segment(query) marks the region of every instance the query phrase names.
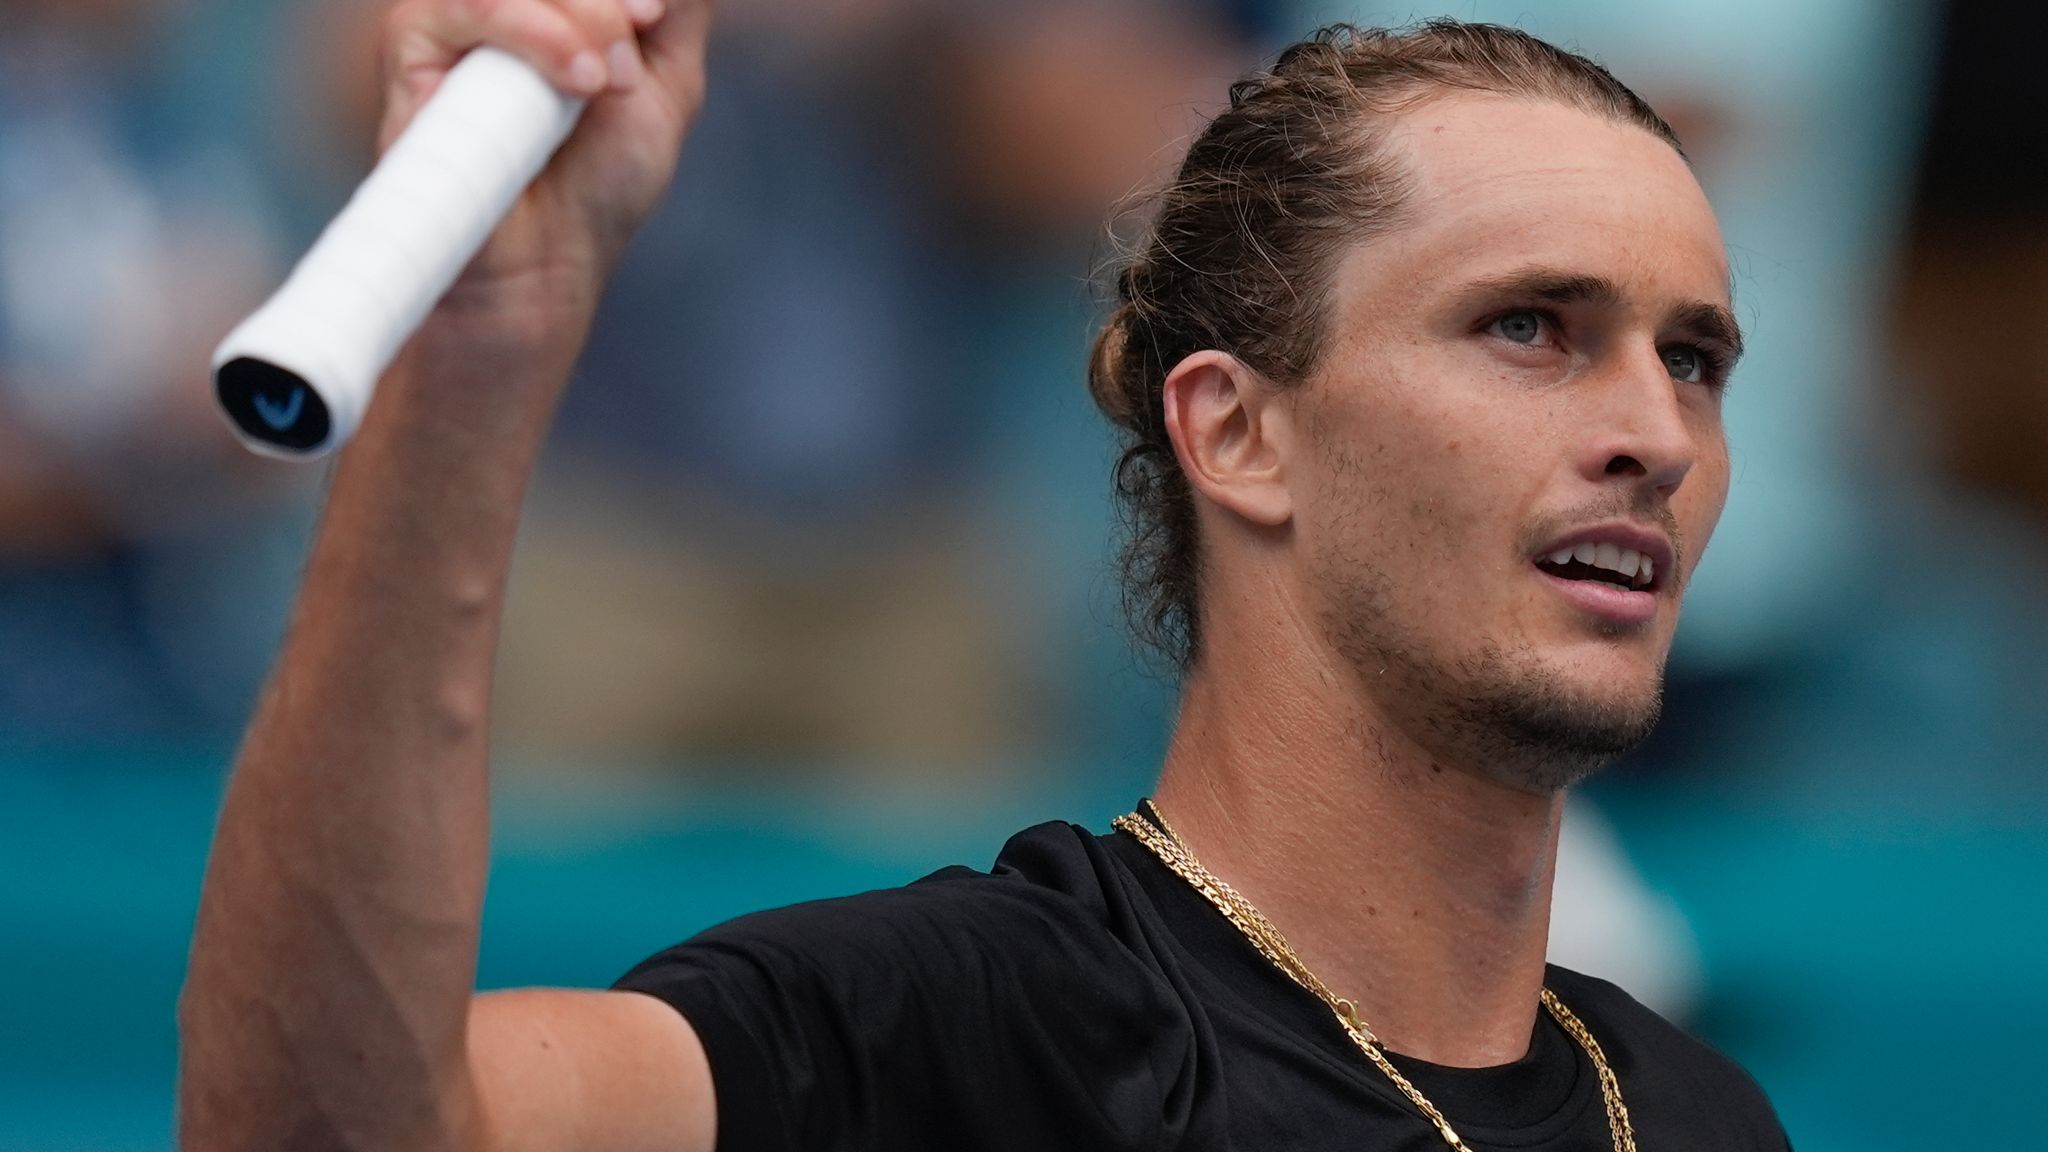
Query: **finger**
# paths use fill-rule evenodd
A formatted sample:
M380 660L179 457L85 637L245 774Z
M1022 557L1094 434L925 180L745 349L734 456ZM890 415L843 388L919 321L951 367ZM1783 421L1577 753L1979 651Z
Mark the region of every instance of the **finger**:
M408 0L390 11L385 28L386 111L379 132L379 150L389 147L459 59L474 47L489 44L528 62L548 80L571 95L587 97L602 91L609 79L600 45L589 42L565 13L541 0Z
M660 21L666 10L667 4L662 0L626 0L626 7L629 15L637 28L644 30L652 27Z
M588 38L567 13L543 0L409 0L392 11L386 34L388 64L395 103L408 100L416 107L460 57L479 45L491 45L526 61L558 87L573 95L588 96L602 90L609 78L602 55L609 41Z
M705 54L714 6L712 0L668 0L666 13L642 34L642 47L649 73L676 101L685 114L692 114L701 104L705 80Z
M645 74L637 39L636 29L623 0L554 0L560 11L574 23L585 40L604 54L611 87L619 91L631 90Z

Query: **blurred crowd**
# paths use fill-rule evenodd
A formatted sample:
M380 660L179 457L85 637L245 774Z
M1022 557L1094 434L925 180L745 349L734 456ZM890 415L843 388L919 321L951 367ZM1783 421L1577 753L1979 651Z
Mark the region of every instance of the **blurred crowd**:
M715 53L713 94L675 185L615 280L534 497L516 568L501 677L503 738L540 756L648 765L842 761L894 772L979 772L1090 749L1146 763L1164 734L1171 694L1125 649L1109 570L1108 443L1078 382L1095 302L1088 279L1229 79L1282 41L1326 19L1405 20L1417 12L1302 0L730 0ZM2031 789L2026 762L2044 743L2039 625L2048 413L2030 370L2027 317L2048 297L2048 208L2025 175L2048 144L2028 110L2036 81L2000 3L1649 4L1564 0L1537 11L1473 0L1458 15L1516 21L1601 55L1675 121L1723 217L1753 348L1728 404L1740 465L1729 511L1688 610L1669 724L1644 770L1716 772L1759 741L1783 754L1740 757L1773 787L1831 791L1925 745L1976 749L1952 787ZM369 162L378 93L370 0L0 0L0 731L20 740L217 743L233 738L280 633L318 492L319 469L261 462L234 448L211 411L204 364L212 341L272 284Z
M672 193L618 275L536 495L518 566L502 676L504 736L519 748L620 760L836 757L933 769L1005 759L1129 722L1091 687L1127 672L1103 588L1105 447L1075 382L1089 314L1086 280L1105 206L1145 186L1277 17L1255 3L965 5L934 0L735 0L723 14L713 96ZM204 360L218 334L257 300L367 164L378 100L373 42L380 5L352 0L274 7L241 0L3 0L0 30L0 731L30 740L221 741L238 727L279 633L317 492L317 470L259 463L234 449L210 412ZM1157 728L1163 696L1131 673L1120 693L1143 700L1138 732Z
M646 766L853 763L868 771L975 774L1086 752L1149 765L1166 730L1172 693L1124 645L1109 564L1108 442L1078 381L1095 305L1089 274L1142 219L1142 199L1234 74L1326 19L1399 22L1419 13L1356 0L730 0L722 16L712 96L673 189L615 279L533 499L516 567L500 680L502 739L541 758ZM1829 795L1960 740L1978 753L1943 781L1975 796L2033 787L2028 760L2047 743L2039 624L2048 410L2030 375L2026 317L2048 297L2048 209L2025 176L2048 142L2027 112L2035 81L2001 4L1558 1L1537 11L1474 0L1456 14L1518 22L1602 56L1674 120L1723 218L1753 348L1728 403L1738 481L1680 641L1671 722L1641 759L1646 773L1753 771L1767 787ZM233 739L280 634L317 497L320 469L258 461L234 448L211 411L205 359L219 333L263 295L368 164L378 101L373 0L0 0L0 732L18 740L217 744Z
M155 0L8 0L0 5L0 732L21 738L176 737L231 725L267 663L296 559L296 533L313 480L256 465L221 435L204 384L204 360L222 327L261 293L285 254L289 234L263 173L246 146L250 102L202 57L169 50L201 13Z
M1325 19L1408 20L1418 11L1308 0L730 0L715 53L713 94L672 193L620 270L566 409L522 539L501 675L503 737L539 755L647 764L841 760L897 771L972 772L1090 748L1145 762L1164 732L1171 694L1126 652L1108 566L1107 442L1077 381L1094 309L1088 274L1142 216L1142 196L1234 74ZM1783 738L1793 759L1846 766L1924 732L1973 732L1986 785L2041 743L2039 638L2029 631L2048 515L2047 410L2029 374L2025 318L2048 290L2043 205L2024 175L2048 142L2025 112L2035 81L1997 3L1658 4L1563 0L1536 11L1474 0L1458 15L1515 21L1600 54L1674 119L1723 215L1754 348L1728 405L1739 479L1682 639L1673 722L1648 761L1717 772L1726 747ZM378 99L371 0L0 0L0 731L21 739L221 743L237 730L279 635L317 496L319 469L260 462L234 449L211 412L204 362L213 340L272 284L368 163ZM1757 769L1786 784L1828 772L1782 772L1777 757Z
M671 193L617 273L532 497L515 567L498 684L501 746L579 772L983 778L1115 765L1123 793L1141 790L1164 744L1174 691L1128 650L1115 605L1109 440L1081 381L1098 300L1090 275L1142 221L1143 199L1236 74L1323 21L1403 22L1436 12L1517 24L1599 56L1673 120L1722 218L1751 349L1726 401L1738 468L1727 514L1687 605L1664 727L1600 795L1726 795L1789 812L1945 812L1989 823L2047 810L2048 388L2030 334L2048 299L2048 196L2032 176L2048 149L2027 13L2015 0L1566 0L1393 6L1365 0L722 0L710 98ZM236 447L213 411L206 362L214 342L275 283L370 163L377 103L374 0L0 0L0 746L224 750L239 731L280 636L319 498L321 468L261 461ZM1579 909L1631 908L1637 929L1668 914L1628 881L1612 832L1595 820L1567 855L1606 888ZM1630 983L1684 999L1686 959L1674 944ZM1625 930L1566 917L1558 926L1563 958Z

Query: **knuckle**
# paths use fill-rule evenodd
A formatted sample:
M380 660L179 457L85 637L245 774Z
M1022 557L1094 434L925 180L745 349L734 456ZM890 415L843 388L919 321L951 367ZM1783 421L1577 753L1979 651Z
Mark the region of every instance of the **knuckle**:
M396 46L404 42L421 23L420 5L414 0L405 0L388 8L383 14L380 27L381 43L387 53L395 50Z
M426 4L416 0L409 0L386 13L382 38L377 58L382 80L388 84L402 80L416 67L433 59L437 52L434 25Z
M589 35L604 43L608 43L626 35L631 28L631 20L621 0L570 0L565 6L572 20Z

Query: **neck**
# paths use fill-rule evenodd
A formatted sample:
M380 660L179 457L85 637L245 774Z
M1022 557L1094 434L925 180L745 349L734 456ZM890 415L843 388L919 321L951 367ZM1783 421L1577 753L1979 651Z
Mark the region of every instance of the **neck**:
M1158 806L1206 867L1241 892L1283 932L1298 955L1338 995L1351 999L1384 1044L1398 1052L1440 1064L1477 1067L1513 1062L1526 1053L1540 1003L1561 798L1518 791L1459 765L1442 763L1391 724L1352 677L1317 663L1269 656L1228 662L1229 675L1215 675L1213 659L1190 678L1158 791Z

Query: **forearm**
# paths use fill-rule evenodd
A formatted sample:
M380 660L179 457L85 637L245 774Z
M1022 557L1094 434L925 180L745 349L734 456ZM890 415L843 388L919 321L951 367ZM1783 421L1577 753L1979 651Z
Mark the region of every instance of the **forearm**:
M405 351L336 472L287 645L237 761L208 871L182 1012L181 1138L188 1149L312 1147L449 1148L467 1145L475 1122L463 1052L488 854L487 716L490 676L505 575L524 486L576 343L516 336L483 337L463 327L459 295ZM536 304L536 322L580 327L588 309L554 305Z
M588 106L567 140L517 200L391 371L336 472L285 650L252 723L228 790L206 878L181 1016L180 1137L191 1152L335 1148L407 1150L476 1148L487 1091L519 1095L520 1084L479 1089L465 1050L488 852L487 707L499 612L524 486L612 260L667 187L684 130L701 101L708 0L626 4L626 0L404 0L384 22L385 143L394 141L461 59L483 44L513 53ZM605 1118L568 1117L568 1131L602 1131Z

